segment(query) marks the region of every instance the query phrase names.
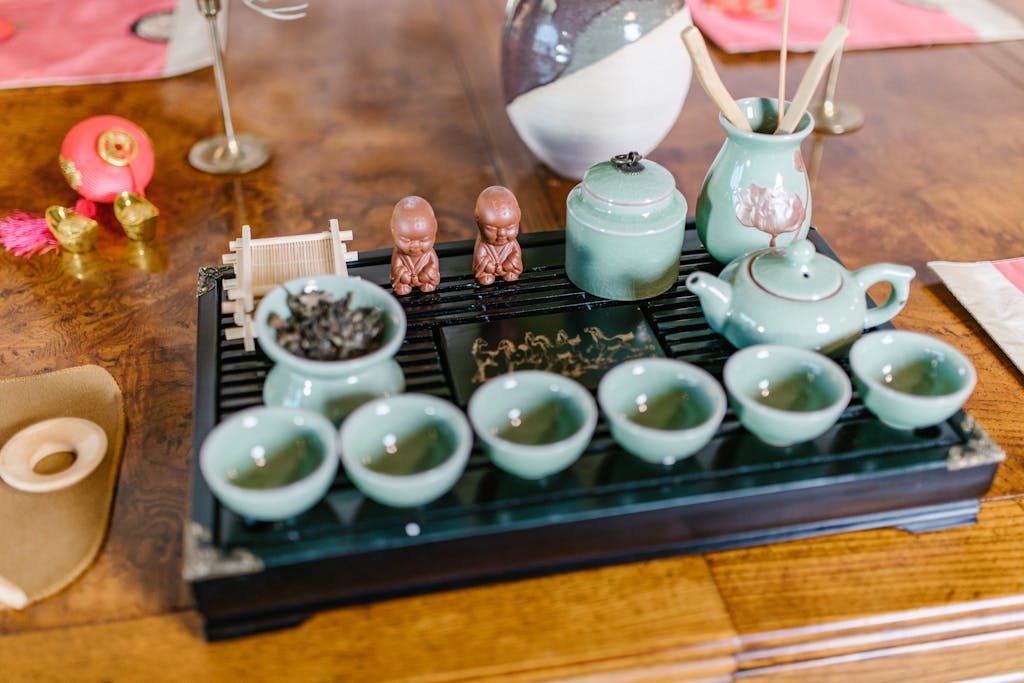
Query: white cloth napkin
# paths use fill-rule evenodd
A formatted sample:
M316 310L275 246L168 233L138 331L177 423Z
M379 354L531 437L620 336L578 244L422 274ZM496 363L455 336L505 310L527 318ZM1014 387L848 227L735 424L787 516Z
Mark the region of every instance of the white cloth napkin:
M1024 257L1012 259L969 263L937 261L927 264L941 278L947 287L1024 374Z

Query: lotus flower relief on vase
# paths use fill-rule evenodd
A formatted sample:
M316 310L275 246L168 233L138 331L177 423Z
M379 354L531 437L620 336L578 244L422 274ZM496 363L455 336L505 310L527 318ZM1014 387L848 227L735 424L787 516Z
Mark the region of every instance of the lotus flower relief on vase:
M762 248L789 245L793 240L805 238L810 225L812 205L809 180L800 150L800 144L813 128L813 119L806 113L793 134L773 135L777 119L777 101L769 98L747 98L736 102L749 121L754 132L746 132L734 127L722 117L721 123L726 133L726 140L703 182L696 204L696 225L699 237L711 255L723 264Z
M735 208L737 219L742 225L759 230L771 236L769 247L775 247L778 237L783 234L798 231L807 217L807 208L799 195L786 189L782 182L781 176L777 176L775 184L770 189L753 183L747 188L738 188L735 193L736 197ZM801 153L798 149L794 154L794 166L799 171L804 171Z

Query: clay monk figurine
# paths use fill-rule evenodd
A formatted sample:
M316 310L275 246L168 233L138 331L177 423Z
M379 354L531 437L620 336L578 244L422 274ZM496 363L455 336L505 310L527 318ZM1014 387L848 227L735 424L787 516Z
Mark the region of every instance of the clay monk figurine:
M440 281L438 257L433 247L436 239L437 223L432 207L426 200L417 196L406 196L395 205L391 219L390 228L395 246L391 262L391 284L396 295L407 295L416 287L425 292L434 292Z
M480 284L490 285L499 277L509 282L517 280L523 271L522 252L517 239L521 217L521 211L515 196L508 188L501 186L491 186L481 192L476 202L475 215L479 233L475 243L473 266L474 276Z

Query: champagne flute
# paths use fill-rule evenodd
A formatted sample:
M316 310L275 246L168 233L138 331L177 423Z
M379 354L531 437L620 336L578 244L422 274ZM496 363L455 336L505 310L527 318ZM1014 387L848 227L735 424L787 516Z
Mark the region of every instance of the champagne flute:
M842 53L842 47L833 59L822 98L813 105L811 111L815 121L815 130L822 133L835 134L843 134L853 132L861 128L864 122L864 115L860 108L848 103L836 102L835 95ZM841 11L840 23L844 25L848 24L851 0L844 0Z
M233 127L217 23L217 17L221 9L221 0L197 0L198 9L208 21L214 60L214 71L224 126L224 134L211 136L198 141L191 148L188 157L190 164L196 169L213 174L242 174L262 167L271 158L270 150L265 141L254 135L246 133L236 133Z

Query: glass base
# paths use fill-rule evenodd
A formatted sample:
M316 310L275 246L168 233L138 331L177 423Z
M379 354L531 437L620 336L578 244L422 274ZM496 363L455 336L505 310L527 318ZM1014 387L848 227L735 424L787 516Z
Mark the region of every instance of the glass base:
M849 104L836 102L831 103L828 108L822 99L813 104L810 110L815 122L815 130L822 133L835 134L844 134L853 132L861 128L864 122L864 114L857 106Z
M229 152L226 135L217 135L202 139L193 145L188 155L189 163L198 170L213 174L241 174L260 168L269 161L271 155L268 145L261 139L250 134L240 133L235 137L238 144L238 153L234 155Z

